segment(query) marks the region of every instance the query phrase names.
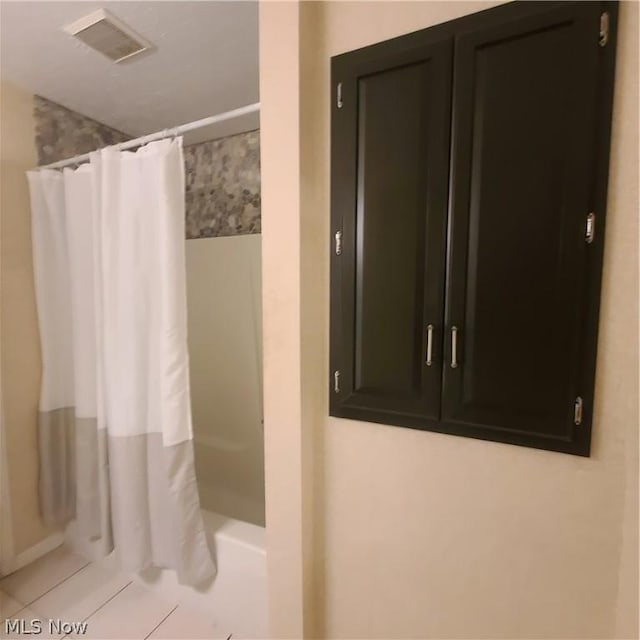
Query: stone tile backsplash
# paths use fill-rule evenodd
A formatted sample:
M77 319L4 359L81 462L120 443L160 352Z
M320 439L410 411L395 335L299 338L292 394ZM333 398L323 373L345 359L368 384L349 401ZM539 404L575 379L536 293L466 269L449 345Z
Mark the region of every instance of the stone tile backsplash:
M256 130L212 141L185 147L187 234L189 238L261 233L260 198L259 131Z
M260 199L260 150L259 129L220 139L184 147L186 186L186 238L194 238L261 233ZM46 164L127 140L132 137L39 96L35 96L36 142L40 164Z
M102 147L126 141L132 137L39 96L34 97L34 109L36 132L36 142L39 164L42 165L89 152Z

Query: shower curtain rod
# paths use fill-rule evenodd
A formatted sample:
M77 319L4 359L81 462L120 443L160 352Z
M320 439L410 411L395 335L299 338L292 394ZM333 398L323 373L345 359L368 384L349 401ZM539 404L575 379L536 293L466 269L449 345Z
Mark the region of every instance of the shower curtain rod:
M160 131L121 143L112 146L118 150L124 150L143 145L149 142L160 139L179 135L184 133L260 110L260 103L258 102L246 106L231 110L226 112ZM89 160L91 153L87 153L38 167L37 170L62 168L69 165L80 164Z

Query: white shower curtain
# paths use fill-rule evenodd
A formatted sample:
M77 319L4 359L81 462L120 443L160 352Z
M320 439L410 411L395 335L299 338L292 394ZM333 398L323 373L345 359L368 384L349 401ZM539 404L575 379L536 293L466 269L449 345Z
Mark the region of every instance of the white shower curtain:
M153 566L175 569L182 584L197 584L215 575L201 515L194 468L186 334L184 168L181 139L155 141L133 153L107 148L92 154L89 163L77 169L30 171L28 175L31 195L35 280L42 349L43 371L40 410L40 487L42 515L49 524L64 524L74 518L82 534L91 539L100 539L105 553L114 549L123 569L138 571Z

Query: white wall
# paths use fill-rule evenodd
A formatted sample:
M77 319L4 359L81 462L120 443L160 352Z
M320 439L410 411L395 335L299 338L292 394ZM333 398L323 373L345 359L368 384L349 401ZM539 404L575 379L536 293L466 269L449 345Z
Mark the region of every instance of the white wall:
M264 461L262 415L261 257L261 235L237 236L186 240L188 328L191 391L197 474L202 504L204 508L264 526Z
M278 563L270 559L269 578L273 637L292 637L303 627L309 637L356 638L586 638L637 637L638 365L638 140L637 3L621 4L613 138L592 457L586 458L452 436L328 417L329 61L330 56L486 8L490 2L327 2L294 4L263 3L261 17L261 112L264 228L281 231L264 235L265 341L270 358L265 375L286 369L286 391L265 379L267 471L268 555L274 550ZM299 487L279 491L286 479L299 481ZM306 595L303 604L291 596Z

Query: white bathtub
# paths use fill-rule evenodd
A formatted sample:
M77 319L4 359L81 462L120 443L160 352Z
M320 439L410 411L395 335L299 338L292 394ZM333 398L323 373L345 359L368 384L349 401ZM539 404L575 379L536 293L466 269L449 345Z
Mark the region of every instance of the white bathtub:
M218 569L218 573L212 584L204 590L178 585L174 572L163 570L148 570L135 576L136 581L170 599L201 611L211 619L223 638L232 634L234 640L245 638L267 638L267 596L265 538L265 528L226 517L203 509L204 524L212 539Z
M212 583L200 589L178 584L174 572L168 570L150 569L131 576L134 581L157 593L170 602L180 603L209 617L216 629L216 637L227 638L231 634L234 640L267 638L267 590L266 573L265 528L237 520L212 512L203 510L204 521L216 559L218 572ZM67 530L67 540L73 548L87 557L106 566L116 569L113 554L105 558L100 558L98 548L78 539L72 523Z

